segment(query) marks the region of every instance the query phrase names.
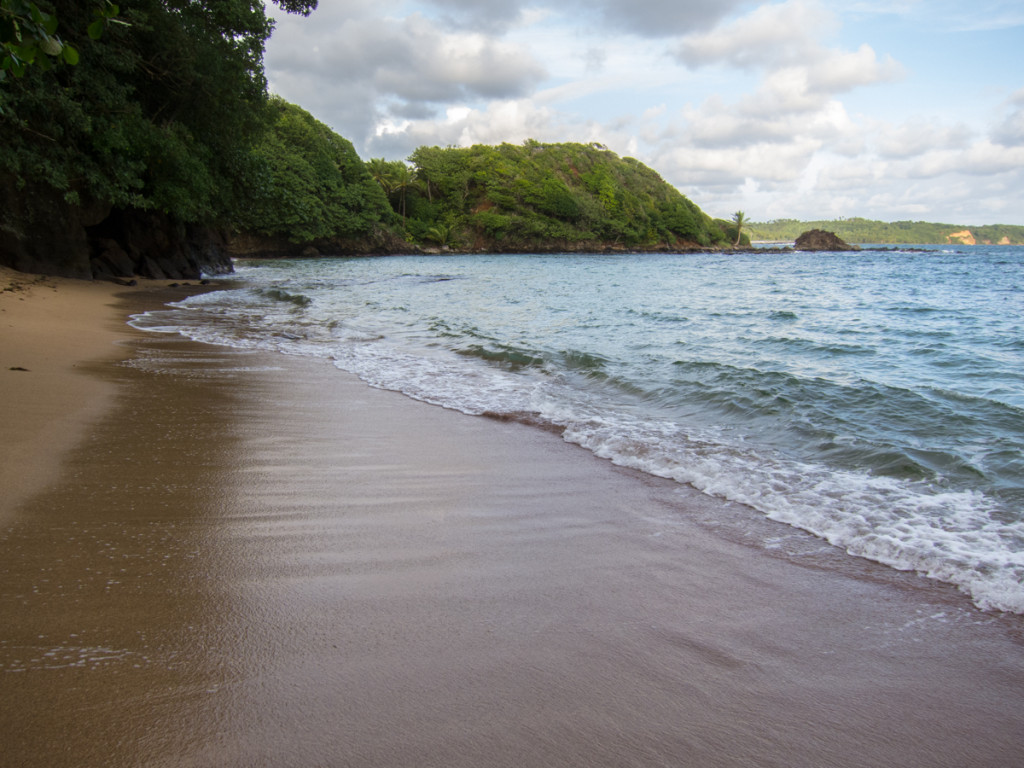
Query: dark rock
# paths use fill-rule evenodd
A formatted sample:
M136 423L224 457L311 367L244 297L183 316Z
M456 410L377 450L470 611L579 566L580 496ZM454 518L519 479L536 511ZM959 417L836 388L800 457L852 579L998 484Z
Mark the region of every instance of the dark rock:
M137 281L133 279L130 280L107 274L94 274L94 279L101 280L114 283L118 285L129 287L137 285Z
M93 257L90 261L90 268L93 279L109 279L115 277L112 273L110 265L105 261L97 257Z
M801 251L860 251L859 247L847 243L833 233L818 229L814 229L799 235L794 244L794 250Z
M233 271L224 233L214 228L180 222L163 213L133 209L114 209L107 203L85 202L80 205L68 204L61 192L42 184L18 184L17 179L0 174L0 264L21 271L86 279L115 277L128 278L134 275L176 279L199 279L202 274L227 274Z
M96 214L90 209L68 205L60 195L41 185L26 184L20 189L14 176L0 175L0 264L20 271L88 279L91 275L90 255L83 220L91 220Z
M164 255L155 257L155 261L166 278L171 279L181 279L190 275L195 266L188 259L187 255L180 253L176 253L172 255Z
M166 279L167 277L155 259L148 255L143 255L139 265L138 272L142 277L153 279Z
M94 243L94 251L98 254L92 258L95 275L97 263L107 267L106 271L115 276L122 277L130 277L135 274L135 265L133 261L117 241L111 238L99 238Z

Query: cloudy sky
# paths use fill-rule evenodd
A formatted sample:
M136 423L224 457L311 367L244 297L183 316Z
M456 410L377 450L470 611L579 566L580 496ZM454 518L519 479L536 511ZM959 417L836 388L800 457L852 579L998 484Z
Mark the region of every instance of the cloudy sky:
M301 106L353 142L362 157L406 158L416 146L538 141L596 142L646 163L712 215L727 218L740 209L751 219L865 217L889 221L907 219L963 224L1024 223L1024 4L1017 0L785 0L781 2L705 0L320 0L320 8L305 20L270 7L279 24L267 47L266 64L272 91Z

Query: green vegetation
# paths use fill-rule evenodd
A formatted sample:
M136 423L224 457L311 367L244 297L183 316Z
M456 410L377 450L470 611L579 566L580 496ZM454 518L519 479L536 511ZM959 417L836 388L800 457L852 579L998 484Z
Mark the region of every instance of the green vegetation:
M922 222L900 221L890 223L859 218L851 218L828 221L800 221L792 219L781 219L763 223L747 223L746 227L751 239L757 241L792 241L805 231L820 229L833 232L848 243L939 244L959 243L1024 244L1024 226L1002 225L969 226Z
M254 160L247 183L247 193L241 197L234 224L242 230L302 243L333 238L358 237L393 219L385 194L369 173L350 142L338 135L300 108L275 97L269 103L270 129L262 134L253 151Z
M60 22L56 15L43 10L35 3L28 0L0 0L0 82L9 74L18 77L22 77L30 66L35 65L44 71L54 65L51 59L73 65L78 64L79 54L75 48L63 42L56 33ZM94 18L87 28L88 36L99 40L108 22L121 23L116 19L119 8L108 0L97 4L93 12Z
M109 4L64 0L34 4L2 0L5 11L30 5L29 17L41 19L43 31L52 35L59 19L62 48L78 52L77 67L26 66L48 60L25 51L25 27L12 28L16 15L4 19L4 52L12 72L23 76L4 78L0 85L0 166L24 194L59 194L69 204L103 202L119 207L166 212L185 222L231 220L246 178L255 170L250 150L266 124L266 84L262 64L263 48L273 26L259 0L208 0L202 3L167 0L138 0L122 10L117 24L107 23L114 9ZM281 7L307 13L316 6L316 0L290 1ZM34 44L45 53L51 45L35 31ZM19 64L11 58L11 51L25 53ZM6 42L20 33L22 45Z
M366 166L388 196L394 210L402 219L408 238L414 242L477 249L548 250L616 245L628 248L718 246L729 244L729 233L652 170L632 158L622 158L600 146L568 143L547 145L528 139L523 145L475 146L464 148L419 147L410 157L411 166L399 161L371 160Z
M732 221L735 225L737 234L734 245L738 245L740 244L742 228L746 222L746 217L744 211L737 211L733 216Z
M491 250L576 250L611 247L638 249L722 247L747 241L740 222L713 220L652 170L632 158L621 158L600 145L523 143L463 148L420 147L407 161L359 160L351 144L298 107L268 96L262 52L274 25L261 0L137 0L119 7L105 0L0 0L0 262L83 276L113 267L123 271L142 268L146 258L174 251L180 261L226 232L242 233L269 244L266 251L285 252L305 244L400 249L416 245ZM284 11L308 14L317 0L274 0ZM163 274L179 268L165 264Z
M76 64L78 59L77 50L64 44L56 34L59 22L56 16L41 11L35 3L18 0L0 0L0 81L10 73L19 78L39 57L39 66L47 70L52 64L44 56L61 57L70 64Z

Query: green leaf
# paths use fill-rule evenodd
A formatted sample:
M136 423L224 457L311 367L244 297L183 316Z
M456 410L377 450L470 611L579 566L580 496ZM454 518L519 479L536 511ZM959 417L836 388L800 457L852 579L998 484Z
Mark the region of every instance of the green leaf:
M39 48L48 55L53 56L57 56L61 54L63 47L58 39L50 37L44 37L39 42Z
M56 32L59 22L57 17L53 15L47 15L42 25L47 34L52 35Z
M15 60L25 63L32 63L35 59L37 51L37 46L30 44L25 44L17 46L10 46L9 49Z
M71 66L79 64L79 55L76 49L68 45L64 45L62 50L64 61Z
M89 37L97 41L101 37L105 27L105 22L101 19L95 21L88 25L87 30Z

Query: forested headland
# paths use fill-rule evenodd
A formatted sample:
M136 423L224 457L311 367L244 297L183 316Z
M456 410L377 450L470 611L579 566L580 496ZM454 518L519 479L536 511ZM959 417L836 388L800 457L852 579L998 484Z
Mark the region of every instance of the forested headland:
M733 223L712 219L647 166L597 145L537 143L459 148L420 147L407 161L362 160L350 142L297 106L268 95L262 55L274 24L260 0L137 0L120 8L108 0L0 0L0 263L22 270L83 277L129 275L182 278L230 268L230 254L387 253L436 248L483 250L678 249L720 247L748 240ZM274 0L281 11L308 14L316 9L316 0Z
M898 244L992 244L1019 245L1024 244L1024 226L1006 225L985 225L977 226L909 221L884 222L859 218L845 218L825 221L800 221L793 219L780 219L767 222L749 222L744 226L753 241L792 242L804 232L815 229L819 229L832 232L844 240L851 243Z
M410 162L373 160L368 164L372 175L381 183L402 220L403 229L413 241L476 250L553 251L604 248L653 249L724 246L736 238L735 226L723 221L715 221L652 170L633 158L621 158L601 145L569 143L549 144L528 140L521 145L475 146L464 148L419 147L409 158Z

